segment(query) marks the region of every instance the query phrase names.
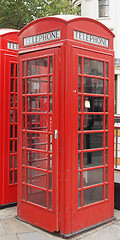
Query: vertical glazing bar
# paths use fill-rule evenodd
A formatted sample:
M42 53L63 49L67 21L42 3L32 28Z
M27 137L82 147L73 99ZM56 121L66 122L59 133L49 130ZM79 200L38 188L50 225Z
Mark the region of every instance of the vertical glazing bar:
M116 161L115 166L117 169L117 161L118 163L117 156L117 147L118 141L117 143L118 137L118 129L116 127Z

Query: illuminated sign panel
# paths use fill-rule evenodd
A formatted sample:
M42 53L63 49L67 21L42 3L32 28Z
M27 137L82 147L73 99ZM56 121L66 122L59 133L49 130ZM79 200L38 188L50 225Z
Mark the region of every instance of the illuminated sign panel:
M86 42L91 43L102 46L107 47L109 47L109 39L104 38L94 35L93 35L86 33L80 31L74 30L74 39L77 40L83 41Z
M26 37L24 39L24 46L32 45L38 43L43 43L49 41L60 39L60 30L56 30L54 31L49 32L45 33L44 33L37 35Z

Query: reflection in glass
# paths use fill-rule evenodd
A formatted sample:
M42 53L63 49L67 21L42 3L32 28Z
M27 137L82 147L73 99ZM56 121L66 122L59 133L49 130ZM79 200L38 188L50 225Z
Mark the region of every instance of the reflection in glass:
M22 75L24 78L25 74L25 61L23 61L22 66Z
M81 115L78 115L78 131L82 130L81 129Z
M49 192L49 209L52 210L52 194L53 193Z
M81 62L82 58L80 56L78 59L78 73L81 73Z
M43 172L39 170L31 169L27 169L26 179L27 183L31 184L35 186L42 187L40 188L45 188L46 190L47 186L47 173L45 172Z
M47 77L40 77L36 78L28 78L27 81L27 93L30 94L37 93L35 94L40 93L47 93L48 82L47 81Z
M49 61L49 66L50 64L49 69L49 73L52 73L53 71L53 58L54 57L50 56Z
M103 133L99 132L101 133L87 133L85 134L84 132L83 139L83 148L86 149L87 149L102 148L103 146Z
M36 204L47 208L47 192L43 190L32 187L27 187L27 201L29 201Z
M103 112L103 108L104 104L102 103L104 102L103 99L105 98L101 97L96 97L86 96L88 97L84 97L84 111L87 112Z
M82 149L81 148L81 134L78 134L78 150Z
M81 174L82 173L78 172L78 188L81 188Z
M49 177L49 190L52 190L52 174L50 172Z
M105 163L107 166L108 162L108 150L105 150Z
M81 92L81 77L79 75L78 80L78 92Z
M13 151L13 141L10 141L10 153L14 152Z
M108 133L105 133L105 147L108 147Z
M22 185L22 199L25 200L25 185Z
M13 123L13 110L10 110L10 122Z
M100 169L96 169L85 171L83 173L83 186L86 187L84 186L89 186L101 183L103 183L103 170L101 167Z
M13 167L13 155L11 155L10 158L10 169L14 168Z
M103 164L103 151L96 151L94 152L87 152L83 153L83 168L89 168L97 166L102 166Z
M47 169L47 153L41 152L27 151L27 165L30 166L39 168L43 169Z
M22 79L22 93L25 94L25 79Z
M108 199L108 185L106 183L105 188L105 199Z
M27 98L27 112L47 112L47 96L30 96L28 97Z
M52 112L52 96L50 96L49 99L49 112Z
M106 76L108 79L108 63L106 61Z
M92 78L88 77L84 77L84 93L90 93L99 94L103 94L104 92L104 83L102 79Z
M37 133L27 133L27 147L29 148L41 150L47 151L48 146L47 143L47 134Z
M104 64L102 61L100 61L90 59L84 58L84 74L99 76L103 77L104 75L104 69L103 71L104 67L103 68Z
M90 115L83 115L83 118L84 130L99 130L103 129L103 115L94 115L88 114Z
M49 93L52 93L52 89L53 85L52 87L53 83L52 80L52 76L50 76L49 79Z
M11 64L11 77L14 77L14 65L16 64L12 63Z
M81 167L81 153L78 153L78 169L82 168Z
M14 92L14 79L11 79L11 92Z
M52 154L49 154L49 170L52 170Z
M108 95L108 81L106 79L105 83L106 89L106 95Z
M11 107L13 107L14 99L14 95L11 94Z
M105 182L108 182L108 168L106 166L105 171Z
M105 111L108 112L108 98L106 98L105 103L106 107L105 105Z
M102 199L103 201L103 186L97 186L99 187L94 187L89 189L83 190L83 204L84 206L87 205L97 202L101 201Z
M82 207L81 206L81 191L79 191L78 194L78 208Z
M10 138L13 138L13 125L10 125Z
M78 112L81 112L81 96L78 95Z
M27 76L30 76L44 74L48 74L48 58L46 57L44 58L31 60L27 61Z
M108 129L108 115L106 115L105 118L105 129Z

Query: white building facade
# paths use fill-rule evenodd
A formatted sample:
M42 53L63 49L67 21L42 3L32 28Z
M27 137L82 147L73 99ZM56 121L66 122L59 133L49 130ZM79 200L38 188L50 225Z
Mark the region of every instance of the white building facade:
M108 27L115 35L114 43L115 57L115 112L116 114L120 114L120 12L120 0L73 0L72 3L79 8L79 15L92 18L97 20L99 21Z

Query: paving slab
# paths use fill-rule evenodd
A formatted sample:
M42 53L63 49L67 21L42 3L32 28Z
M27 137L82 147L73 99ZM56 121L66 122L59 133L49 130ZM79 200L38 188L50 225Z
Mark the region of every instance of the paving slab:
M48 240L59 239L60 240L59 236L57 239L54 235L50 235L50 234L47 236L37 232L31 232L31 233L17 234L18 238L18 240L25 240L29 239L30 240L35 240L33 239L38 240Z
M0 236L0 240L18 240L18 238L16 234L12 234L8 235Z

